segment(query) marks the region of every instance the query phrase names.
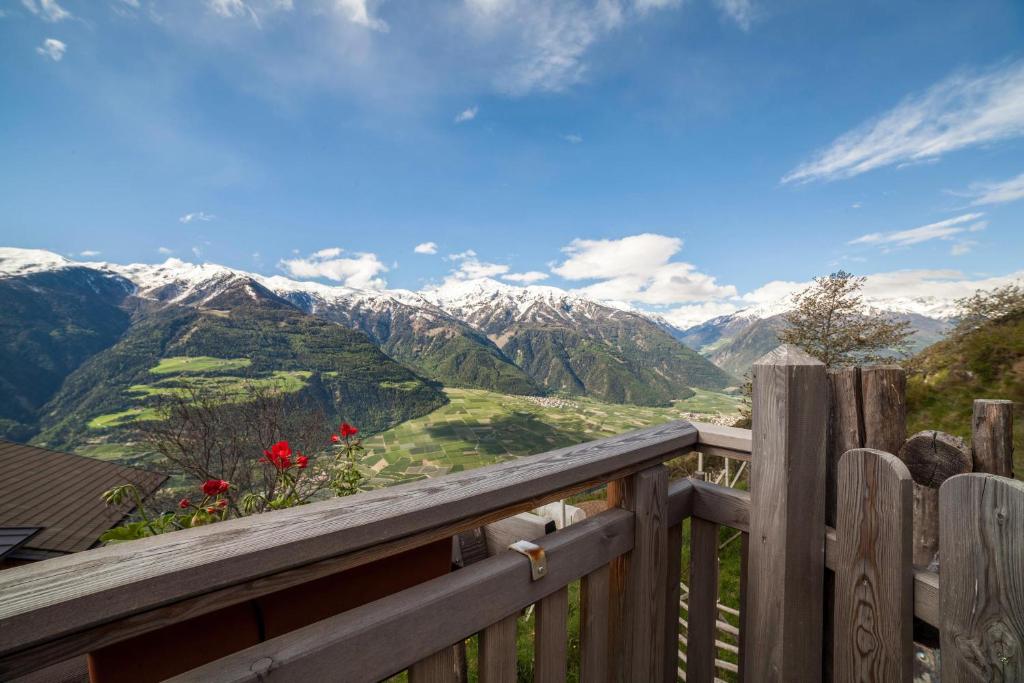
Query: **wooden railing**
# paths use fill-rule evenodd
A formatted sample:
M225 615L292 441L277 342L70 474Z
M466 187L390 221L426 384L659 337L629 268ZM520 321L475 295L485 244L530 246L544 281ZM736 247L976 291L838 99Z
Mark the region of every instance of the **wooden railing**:
M942 629L944 678L966 681L978 671L1018 681L1024 650L1024 485L998 476L964 475L950 479L942 488L942 577L911 566L912 494L905 466L889 453L854 448L839 461L836 528L826 526L827 379L822 364L784 347L755 365L752 431L678 421L477 470L112 546L0 572L0 681L279 590L370 563L607 483L609 510L540 539L547 574L534 581L525 556L510 551L260 643L176 676L175 681L374 681L408 670L412 682L458 680L453 645L480 633L478 669L482 681L514 681L517 667L516 616L535 604L534 672L538 681L563 681L566 676L568 585L580 580L580 674L583 681L711 681L723 670L718 625L718 529L724 525L742 534L737 677L749 681L820 680L826 646L835 680L910 680L910 642L913 616ZM665 460L694 451L751 463L751 493L695 479L669 480ZM681 552L686 522L690 525L690 565L687 569L685 670L679 667ZM825 637L825 605L834 598L831 636ZM834 592L825 593L827 568L835 572Z

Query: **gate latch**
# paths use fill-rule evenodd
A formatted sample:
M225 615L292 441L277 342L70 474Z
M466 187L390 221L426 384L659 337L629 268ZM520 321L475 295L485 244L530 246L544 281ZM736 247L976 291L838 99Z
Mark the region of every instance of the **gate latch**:
M545 576L547 572L547 561L545 552L543 548L527 540L520 540L508 546L508 548L525 556L529 559L531 570L531 577L533 581L537 581Z

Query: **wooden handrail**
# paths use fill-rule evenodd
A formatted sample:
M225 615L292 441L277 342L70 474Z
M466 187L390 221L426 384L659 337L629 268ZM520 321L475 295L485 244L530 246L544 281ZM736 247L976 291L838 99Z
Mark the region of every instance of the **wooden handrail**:
M693 449L710 456L719 456L749 462L752 449L752 430L693 421L692 425L698 430L698 440Z
M380 490L105 547L4 571L0 576L0 677L26 671L123 639L408 549L650 467L694 446L698 432L689 422L677 421L479 469Z

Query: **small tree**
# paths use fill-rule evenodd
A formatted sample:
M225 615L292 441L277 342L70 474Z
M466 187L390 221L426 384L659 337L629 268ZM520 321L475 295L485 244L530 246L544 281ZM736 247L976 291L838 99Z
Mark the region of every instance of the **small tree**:
M954 331L955 335L963 335L991 321L996 321L1024 313L1024 287L1017 283L1014 283L990 290L980 290L968 297L961 298L956 300L959 320Z
M893 351L905 354L907 341L913 333L908 323L875 311L868 311L862 300L861 293L866 278L854 276L843 270L824 277L815 278L813 285L794 296L795 308L784 316L788 327L778 335L781 342L798 346L829 367L875 362L891 357Z

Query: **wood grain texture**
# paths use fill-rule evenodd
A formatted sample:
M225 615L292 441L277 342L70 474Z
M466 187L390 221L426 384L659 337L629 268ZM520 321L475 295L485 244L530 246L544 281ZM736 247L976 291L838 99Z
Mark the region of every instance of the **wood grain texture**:
M1014 477L1013 456L1013 401L977 399L973 404L972 431L973 470L1010 478Z
M740 571L739 600L739 622L737 640L738 658L737 677L740 682L747 680L745 663L747 657L746 650L747 631L748 573L749 549L749 533L742 533L741 538Z
M718 616L718 525L695 518L691 522L691 545L687 629L687 664L686 675L688 681L712 681L715 676L715 662L717 654L715 645Z
M749 551L745 677L752 681L809 681L821 678L822 602L824 559L825 452L827 409L825 366L798 349L784 345L756 362L753 373L753 437L750 547Z
M942 676L944 681L993 681L999 683L1024 680L1024 483L988 474L968 474L950 478L940 489L940 521L942 557L940 578Z
M741 531L750 532L751 496L749 492L707 482L702 482L691 480L694 494L693 503L693 516Z
M667 525L674 526L693 515L694 492L693 480L685 478L670 481L668 488L668 512Z
M882 683L911 682L913 674L912 478L905 465L893 455L872 449L853 449L844 454L839 465L839 490L837 524L838 552L836 563L833 644L833 680L844 682L875 681Z
M528 559L516 553L506 553L278 637L177 677L175 681L250 681L264 683L304 680L380 681L446 646L464 639L535 602L568 583L603 566L633 546L633 514L614 508L537 541L548 557L548 574L539 581L531 580Z
M678 663L678 647L680 608L681 586L681 571L683 536L683 528L681 522L667 528L667 563L665 585L665 612L663 622L665 630L663 660L664 661L662 679L666 683L675 683Z
M751 431L747 429L697 422L692 422L693 426L698 430L698 440L694 448L708 456L726 457L742 461L749 461L751 450Z
M235 603L313 578L298 569L362 552L370 555L379 546L405 543L414 536L442 530L446 533L466 519L473 525L510 515L548 500L551 495L579 489L647 467L695 443L697 432L689 423L675 422L484 468L367 493L264 514L97 549L0 572L0 662L19 650L201 595L248 584L228 597ZM190 605L185 616L197 616L212 602L214 610L232 602L200 600ZM269 577L295 570L295 583L287 584ZM159 626L180 615L173 612L159 614ZM131 632L136 634L146 624L134 623ZM340 570L332 565L328 574Z
M826 523L834 527L836 516L837 484L839 458L849 450L862 447L864 443L860 379L860 370L856 367L832 369L827 371L829 404L826 480Z
M565 683L567 668L567 641L568 587L563 587L539 601L536 607L534 652L535 650L534 677L535 683Z
M906 438L906 373L900 366L871 366L860 370L864 432L863 446L894 454L898 452Z
M409 667L408 676L410 683L456 683L459 679L459 669L454 647L446 647Z
M527 540L532 541L546 534L546 520L538 515L525 512L482 526L489 557L508 551L508 546L520 540Z
M517 679L517 614L513 614L480 631L478 654L479 658L478 667L480 683L515 683Z
M608 676L608 642L609 594L610 568L606 565L582 577L580 589L580 634L581 664L580 675L582 683L606 683Z

